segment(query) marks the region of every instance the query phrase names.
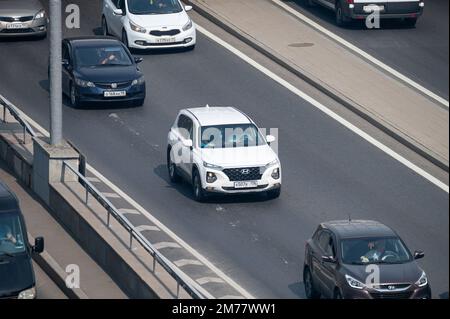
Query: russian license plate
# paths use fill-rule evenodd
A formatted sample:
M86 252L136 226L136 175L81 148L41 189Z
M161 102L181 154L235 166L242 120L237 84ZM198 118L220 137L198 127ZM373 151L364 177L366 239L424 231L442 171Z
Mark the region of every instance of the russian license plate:
M7 25L7 29L23 29L27 27L27 25L22 23L11 23Z
M122 97L126 96L126 91L105 91L104 93L104 97Z
M376 12L380 12L384 11L384 5L366 5L368 6L363 6L363 8L364 12L369 13Z
M255 181L239 181L234 183L234 187L237 189L248 188L254 188L258 187L258 183Z
M171 38L161 38L156 40L157 43L172 43L176 42L176 39L173 37L169 37Z

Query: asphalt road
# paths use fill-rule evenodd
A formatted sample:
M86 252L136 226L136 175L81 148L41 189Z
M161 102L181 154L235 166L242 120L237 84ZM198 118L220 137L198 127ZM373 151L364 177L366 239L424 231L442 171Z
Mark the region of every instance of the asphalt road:
M60 289L47 275L37 264L33 262L33 266L35 273L37 286L36 284L37 299L67 299L67 297Z
M423 249L427 255L420 263L429 275L435 297L448 297L449 259L448 195L342 126L221 47L199 34L198 45L194 52L166 52L146 55L142 66L148 82L148 98L143 108L96 108L81 110L64 107L64 135L78 146L91 164L233 279L257 297L295 298L304 296L300 278L305 242L321 221L333 219L376 219L396 229L412 250ZM270 202L259 196L220 198L201 204L193 201L188 185L173 186L169 183L165 165L166 135L179 109L190 106L234 105L250 115L261 127L279 128L280 156L283 167L283 193L279 199ZM48 129L49 119L47 69L48 41L14 41L0 42L0 91L36 121ZM70 35L90 34L98 27L100 18L98 1L80 1L83 16L81 30L70 31Z
M303 4L303 0L292 0L286 2L307 16L336 34L372 55L437 94L448 100L449 96L449 0L433 0L425 1L425 7L423 16L419 18L416 28L411 29L403 26L401 21L391 20L382 21L381 29L368 30L363 22L357 21L344 28L336 27L334 20L334 13L320 6L307 7Z

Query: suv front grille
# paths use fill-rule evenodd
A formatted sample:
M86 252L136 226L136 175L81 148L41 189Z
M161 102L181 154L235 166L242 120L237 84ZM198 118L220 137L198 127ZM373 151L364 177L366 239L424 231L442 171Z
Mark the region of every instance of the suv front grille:
M404 292L395 292L391 293L387 292L372 292L371 295L374 299L410 299L412 293L411 291L408 291Z
M27 22L33 20L34 17L32 16L17 17L17 18L12 17L8 17L0 16L0 21L5 22Z
M171 30L164 30L166 31L158 30L154 30L150 31L150 35L161 37L159 36L174 36L182 32L178 29L173 29Z
M224 169L223 171L231 181L253 181L260 180L262 176L262 169L259 167L253 167L249 168L238 168Z

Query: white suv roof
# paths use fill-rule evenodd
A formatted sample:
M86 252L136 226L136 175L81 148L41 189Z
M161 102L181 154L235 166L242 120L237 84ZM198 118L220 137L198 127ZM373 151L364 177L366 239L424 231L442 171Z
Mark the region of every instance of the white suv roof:
M243 113L233 107L201 107L197 108L190 108L186 110L194 115L199 122L201 126L225 125L230 124L245 124L252 123L250 119Z

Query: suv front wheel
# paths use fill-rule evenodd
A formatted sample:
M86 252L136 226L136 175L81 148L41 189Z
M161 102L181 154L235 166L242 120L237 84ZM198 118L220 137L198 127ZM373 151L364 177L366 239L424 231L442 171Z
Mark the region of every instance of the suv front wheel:
M171 154L171 149L170 146L167 150L167 165L169 178L172 183L177 183L180 181L180 177L178 173L176 164L172 161Z
M206 198L205 191L203 190L200 176L199 172L196 170L194 170L193 177L193 191L195 200L199 202L203 202L205 199Z

